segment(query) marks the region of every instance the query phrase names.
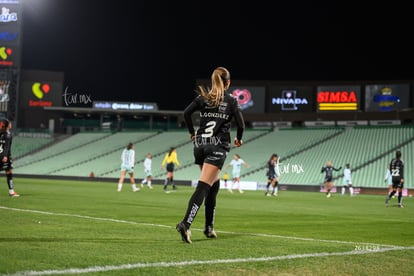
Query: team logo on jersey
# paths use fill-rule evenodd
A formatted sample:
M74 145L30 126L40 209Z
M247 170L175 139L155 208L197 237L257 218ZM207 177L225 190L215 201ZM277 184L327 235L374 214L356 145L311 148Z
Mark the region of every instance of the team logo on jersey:
M226 102L222 102L221 104L220 102L219 108L219 112L224 113L227 107L227 103Z

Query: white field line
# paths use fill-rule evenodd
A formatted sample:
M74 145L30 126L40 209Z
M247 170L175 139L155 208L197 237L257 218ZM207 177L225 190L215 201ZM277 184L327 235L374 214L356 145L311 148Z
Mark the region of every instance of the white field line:
M144 263L126 264L115 266L97 266L86 268L72 268L61 270L28 271L24 271L13 274L5 274L8 276L21 276L26 275L30 276L35 275L48 275L71 274L91 273L100 272L105 272L129 269L144 268L157 267L155 268L164 267L189 266L192 265L219 264L237 263L256 262L263 262L279 260L296 259L323 257L334 256L357 255L367 254L397 250L414 250L414 246L410 247L404 247L384 248L373 251L369 250L359 251L337 252L329 253L295 254L283 256L279 256L255 258L246 258L224 259L212 260L198 261L194 260L190 261L172 262Z
M8 276L39 275L79 274L84 273L104 272L138 268L159 267L168 267L181 266L200 265L211 264L234 263L259 262L293 259L310 258L320 257L354 255L360 255L399 250L414 250L414 246L407 247L379 244L345 241L325 240L276 235L253 233L242 233L221 231L221 233L238 234L288 239L320 242L337 243L346 244L346 243L362 245L362 244L371 245L377 245L384 248L375 247L375 250L356 250L345 252L333 252L327 253L323 252L319 253L297 254L282 256L265 257L255 258L251 257L247 258L223 259L198 261L196 260L176 262L139 263L133 264L126 264L114 266L97 266L86 268L70 268L62 270L27 271L23 271L12 274L3 274ZM94 217L81 215L49 212L34 210L23 209L0 206L0 209L23 212L37 213L46 215L74 217L83 219L87 219L129 224L168 228L174 228L174 227L158 224L142 223L122 220ZM200 228L196 230L202 231Z
M94 220L128 224L137 225L156 227L165 228L171 228L175 229L175 226L170 226L159 224L146 223L130 221L116 219L95 217L90 216L73 214L61 213L56 213L44 211L25 209L13 208L2 206L0 206L0 209L15 211L41 214L55 216L63 216ZM228 231L216 231L217 233L221 233L239 235L251 236L266 237L270 237L284 239L301 240L305 241L324 242L329 243L348 244L371 245L376 245L384 247L397 247L393 245L367 243L347 241L330 240L326 240L318 239L287 236L269 234L257 233L244 233ZM191 228L192 231L204 231L201 229Z

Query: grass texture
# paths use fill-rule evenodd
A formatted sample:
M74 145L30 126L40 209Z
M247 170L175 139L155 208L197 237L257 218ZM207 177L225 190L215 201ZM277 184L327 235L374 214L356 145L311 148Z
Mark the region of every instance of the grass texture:
M16 190L22 195L17 198L8 197L6 183L0 196L0 275L239 275L412 275L414 267L414 208L413 199L409 197L403 199L404 208L398 208L396 197L387 208L384 196L372 195L342 196L337 193L330 198L319 192L280 191L278 197L266 197L262 191L246 191L242 194L221 189L218 195L215 224L218 239L208 239L203 235L204 221L204 206L199 212L191 228L193 244L183 243L175 226L183 217L194 188L179 186L177 190L164 192L161 185L153 185L154 189L143 188L135 194L127 181L121 192L117 192L117 183L93 181L50 180L23 178L14 178Z

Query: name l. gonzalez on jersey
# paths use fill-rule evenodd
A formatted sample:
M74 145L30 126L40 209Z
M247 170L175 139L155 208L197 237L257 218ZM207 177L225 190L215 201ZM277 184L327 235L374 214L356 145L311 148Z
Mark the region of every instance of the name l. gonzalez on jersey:
M200 117L215 118L221 118L227 120L229 117L229 115L227 114L215 112L200 112Z

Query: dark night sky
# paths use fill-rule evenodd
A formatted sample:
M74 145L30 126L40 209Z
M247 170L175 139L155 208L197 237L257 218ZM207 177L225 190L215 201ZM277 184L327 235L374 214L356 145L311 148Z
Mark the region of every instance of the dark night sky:
M209 79L213 69L218 66L225 66L231 71L233 80L396 80L413 79L412 24L408 8L391 3L367 7L355 5L348 1L341 4L332 1L325 3L317 1L287 1L283 3L268 1L248 1L244 4L225 1L170 1L42 0L24 0L22 69L61 71L65 73L65 85L74 93L89 94L93 100L110 100L144 102L157 102L161 110L181 110L193 99L196 79Z

